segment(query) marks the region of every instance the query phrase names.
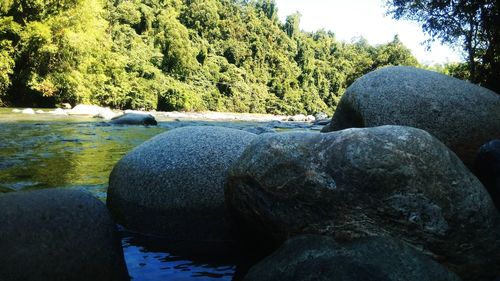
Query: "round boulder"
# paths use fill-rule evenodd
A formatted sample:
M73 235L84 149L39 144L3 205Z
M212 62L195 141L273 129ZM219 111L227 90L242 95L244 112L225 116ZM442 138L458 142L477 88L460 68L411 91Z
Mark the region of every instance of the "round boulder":
M154 116L150 114L149 114L128 113L112 118L111 119L110 124L121 125L157 125L157 122Z
M401 125L414 127L426 130L440 140L459 156L467 166L472 167L475 155L480 146L491 139L500 138L500 95L480 86L435 72L411 67L395 66L380 69L367 74L357 80L347 89L340 102L330 124L321 131L325 132L334 131L354 127L372 127L384 125Z
M73 280L77 281L98 280L129 280L118 233L115 225L104 204L90 194L82 191L57 189L48 189L35 191L6 193L0 195L0 279L4 281L19 280Z
M481 146L476 156L474 167L474 171L476 175L486 188L490 194L498 210L500 210L500 139L495 139Z
M344 281L460 281L459 277L445 268L404 243L389 237L370 237L361 239L341 245L331 238L326 236L312 235L305 235L292 238L287 241L274 253L251 268L243 281L327 281L331 280Z
M225 209L223 185L229 168L256 135L241 130L207 126L208 127L183 127L160 134L142 144L129 153L116 164L110 176L107 200L108 207L119 223L132 230L140 232L161 235L174 240L184 240L214 242L233 241Z
M226 185L225 195L229 210L234 215L236 223L252 236L279 243L294 235L302 233L322 234L332 236L338 241L351 240L361 237L390 235L407 241L469 279L480 280L483 275L490 276L500 272L500 235L499 216L487 192L478 180L446 146L425 131L416 128L397 126L383 126L374 128L350 129L324 134L301 132L261 135L246 149L230 171Z

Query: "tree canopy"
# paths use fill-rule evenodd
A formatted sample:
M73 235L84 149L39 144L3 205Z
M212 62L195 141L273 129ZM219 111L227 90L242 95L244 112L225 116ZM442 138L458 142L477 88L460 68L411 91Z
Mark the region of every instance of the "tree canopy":
M500 93L500 2L493 0L462 0L458 1L442 0L388 0L387 5L390 13L397 19L408 19L421 22L423 30L433 38L438 39L447 44L460 46L463 50L466 58L467 74L463 73L464 67L460 69L452 65L450 70L451 74L456 73L459 78L467 78L473 82L478 83Z
M0 5L0 102L13 105L40 106L53 106L58 103L91 103L120 108L171 110L204 110L287 114L325 112L331 113L347 86L360 76L379 67L387 65L418 65L417 61L396 35L393 41L372 47L362 37L348 43L339 41L331 31L304 32L300 30L300 13L291 14L283 24L278 20L276 3L272 0L13 0L4 0Z

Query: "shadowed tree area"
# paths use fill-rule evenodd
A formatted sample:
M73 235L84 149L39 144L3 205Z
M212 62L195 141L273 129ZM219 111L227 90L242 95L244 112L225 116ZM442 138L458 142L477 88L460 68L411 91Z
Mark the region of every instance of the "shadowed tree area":
M394 18L414 20L422 23L422 29L432 37L452 46L459 46L462 50L467 61L463 64L451 64L444 69L445 73L476 83L500 93L500 2L493 0L462 0L458 1L442 0L387 0L388 11Z
M277 4L272 0L102 0L4 0L0 5L0 103L16 106L53 106L58 103L91 103L123 109L202 110L287 114L301 113L332 112L346 87L361 75L385 65L418 65L417 61L397 37L386 44L371 46L362 38L347 43L336 40L334 33L321 30L309 33L300 30L300 13L289 15L284 24L277 17Z

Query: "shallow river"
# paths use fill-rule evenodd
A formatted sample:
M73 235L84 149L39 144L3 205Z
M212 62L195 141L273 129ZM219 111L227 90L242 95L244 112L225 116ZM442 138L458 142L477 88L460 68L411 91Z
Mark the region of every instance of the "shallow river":
M87 190L103 201L105 200L109 174L117 161L130 150L155 135L177 127L212 125L230 127L239 129L258 126L264 124L253 122L220 122L160 120L159 125L150 127L138 126L108 126L96 118L57 116L45 114L29 115L12 112L12 109L0 108L0 191L17 191L48 188L63 188ZM133 280L231 280L240 262L237 257L187 256L173 252L167 243L158 238L137 235L122 229L122 243L129 272Z

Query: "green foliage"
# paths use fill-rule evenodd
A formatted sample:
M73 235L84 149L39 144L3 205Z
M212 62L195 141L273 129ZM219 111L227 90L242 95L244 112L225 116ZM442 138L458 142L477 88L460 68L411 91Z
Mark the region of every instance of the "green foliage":
M475 0L453 1L431 0L387 0L388 11L397 19L408 19L421 22L423 30L433 37L453 46L459 46L463 49L467 62L467 71L460 70L458 76L466 78L475 83L479 83L500 93L500 2L495 0Z
M93 103L119 108L197 111L205 110L285 114L327 112L331 114L347 86L360 76L383 65L417 65L416 60L397 38L385 45L371 46L362 38L351 43L338 42L332 32L320 31L312 33L302 32L299 27L300 14L296 13L289 16L284 24L278 22L276 2L271 0L238 1L232 0L5 0L0 7L0 97L11 104L52 105L63 102L78 103Z

